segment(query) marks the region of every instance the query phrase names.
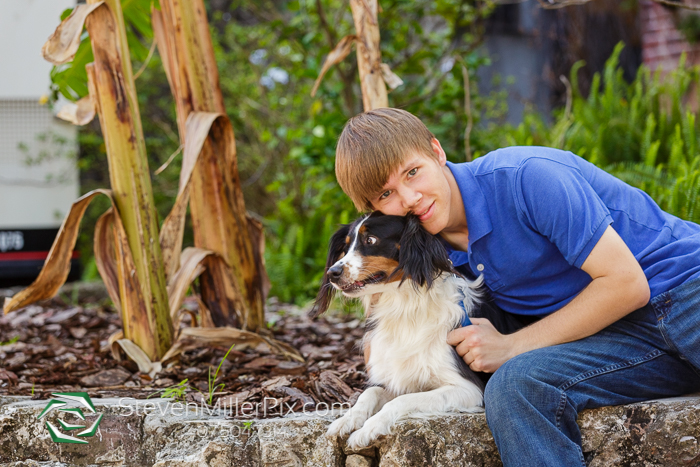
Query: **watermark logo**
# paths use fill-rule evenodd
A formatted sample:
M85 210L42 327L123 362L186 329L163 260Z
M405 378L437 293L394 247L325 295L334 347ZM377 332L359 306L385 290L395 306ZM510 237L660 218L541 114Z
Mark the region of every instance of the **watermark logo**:
M37 418L41 420L51 412L56 409L60 412L66 413L83 421L87 422L83 409L97 416L95 408L89 396L86 392L70 392L68 393L53 393L54 398L50 399L47 405ZM69 423L57 417L58 423L64 431L72 431L80 429L85 429L77 433L77 437L71 436L60 431L57 427L47 420L45 424L53 441L57 443L67 443L88 444L88 441L79 438L85 438L94 436L104 415L100 413L97 418L88 428L86 424L79 424Z

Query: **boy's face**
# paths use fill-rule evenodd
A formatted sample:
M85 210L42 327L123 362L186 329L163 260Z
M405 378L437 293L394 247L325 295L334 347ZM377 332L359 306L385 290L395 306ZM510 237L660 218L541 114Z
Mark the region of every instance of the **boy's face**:
M384 214L404 216L410 213L417 215L423 227L429 232L434 235L439 233L449 225L451 208L451 189L445 174L446 156L437 139L433 139L432 144L436 158L432 158L426 155L418 153L409 154L396 172L392 175L384 186L382 192L372 196L372 207Z

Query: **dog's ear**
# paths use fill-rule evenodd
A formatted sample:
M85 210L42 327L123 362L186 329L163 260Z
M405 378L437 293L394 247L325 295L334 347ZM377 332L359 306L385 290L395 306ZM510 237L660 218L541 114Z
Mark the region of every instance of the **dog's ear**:
M350 225L343 225L331 238L329 245L328 255L323 277L321 286L313 306L308 314L312 319L322 314L327 310L334 295L335 289L331 284L328 275L328 269L332 266L339 260L344 248L346 244L346 238L350 232Z
M399 265L392 275L403 272L401 284L407 279L412 280L416 286L426 285L430 288L433 282L442 272L453 270L449 258L444 246L437 237L433 236L421 227L418 217L410 214L406 219L406 224L400 241L399 258Z

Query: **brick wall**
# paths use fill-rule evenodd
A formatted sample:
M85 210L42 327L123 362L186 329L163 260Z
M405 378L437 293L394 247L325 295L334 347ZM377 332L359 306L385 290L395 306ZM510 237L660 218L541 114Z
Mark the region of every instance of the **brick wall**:
M640 13L642 37L642 60L652 70L660 69L666 71L676 68L682 52L687 52L687 64L700 64L700 44L690 45L676 28L674 20L674 9L649 0L640 0Z

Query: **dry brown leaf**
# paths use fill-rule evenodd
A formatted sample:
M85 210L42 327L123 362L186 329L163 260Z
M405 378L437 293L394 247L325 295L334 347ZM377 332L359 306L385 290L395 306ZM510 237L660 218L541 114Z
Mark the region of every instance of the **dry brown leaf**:
M29 286L12 297L5 300L4 309L5 314L41 300L53 297L66 280L70 270L70 261L78 234L79 225L86 209L94 197L100 194L104 194L112 200L111 190L97 189L84 195L73 203L68 214L62 224L37 279Z
M99 2L90 5L84 4L78 4L70 15L64 19L47 41L42 48L42 54L45 59L55 65L60 65L71 61L78 49L83 28L87 16L105 2Z
M174 205L161 227L160 236L161 248L167 281L169 282L180 266L180 255L189 199L189 189L192 172L198 160L203 145L215 120L222 114L203 112L194 112L187 118L185 144L181 172L179 192Z
M329 69L333 66L343 61L347 56L350 53L352 45L357 38L355 35L348 35L343 37L333 50L327 56L317 79L311 92L311 96L314 97L323 78Z
M180 266L181 258L180 260L189 196L189 182L178 194L174 205L161 227L159 237L160 241L166 280L169 283Z
M113 232L114 226L114 210L110 207L98 220L95 226L94 241L94 245L93 249L97 268L109 295L117 311L121 314L121 301L119 293L119 288L117 264Z
M262 277L262 291L263 295L262 300L265 302L271 288L271 282L267 273L264 256L265 248L265 242L263 226L262 222L246 213L248 224L248 228L251 239L253 243L256 263L261 265L260 269Z
M230 327L206 328L199 327L195 328L187 328L183 329L178 339L173 346L164 356L161 361L164 363L174 358L184 351L192 349L210 346L217 346L229 347L235 343L238 350L250 347L255 347L260 344L265 344L271 351L288 358L303 362L304 360L296 349L283 342L268 338L252 332Z
M94 119L96 112L95 106L90 96L89 95L73 103L68 103L64 105L58 113L57 117L63 120L73 123L74 125L83 126L90 122Z
M148 357L144 351L129 339L120 339L116 341L124 352L128 355L130 359L137 363L140 372L148 375L152 378L161 371L162 367L161 362L152 362Z
M227 121L227 117L219 113L207 112L193 112L188 115L186 125L185 146L183 154L183 160L180 177L180 191L188 183L190 179L195 166L198 160L204 144L210 132L215 121L220 118Z
M123 331L119 330L110 336L108 340L108 344L110 348L113 357L117 362L122 361L123 357L121 351L120 352L121 346L116 342L124 337Z
M196 296L198 302L200 321L200 327L211 328L215 327L211 313L206 305L201 299L199 295Z
M181 256L181 265L177 272L173 275L168 285L168 292L171 317L175 323L178 314L179 308L191 283L203 272L204 268L202 264L203 260L214 252L192 247L184 249Z
M404 82L394 73L393 73L388 64L382 63L381 65L382 75L385 82L391 91L404 84Z

